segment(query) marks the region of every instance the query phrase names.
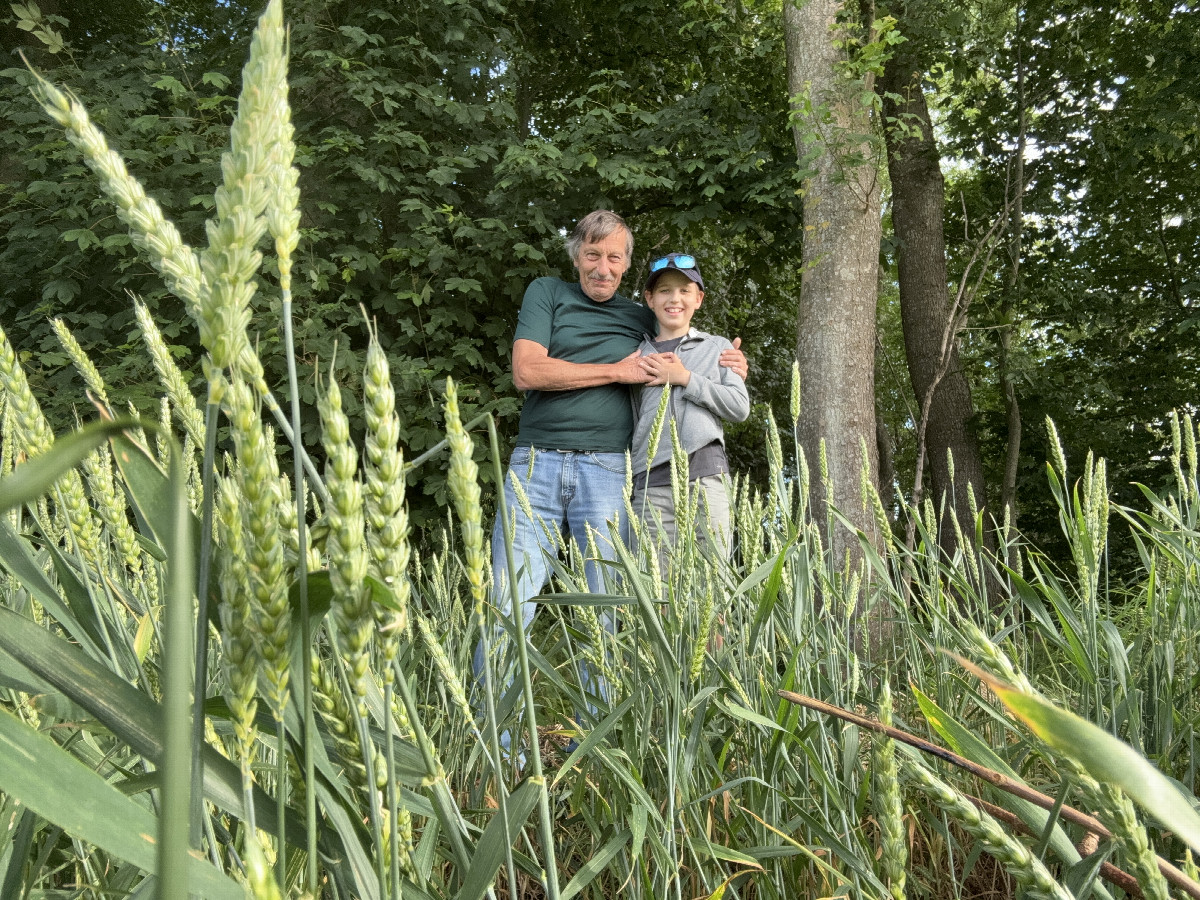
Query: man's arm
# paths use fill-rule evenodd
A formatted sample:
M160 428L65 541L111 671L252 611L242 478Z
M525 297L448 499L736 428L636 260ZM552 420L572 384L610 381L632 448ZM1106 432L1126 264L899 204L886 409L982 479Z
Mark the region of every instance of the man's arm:
M550 357L547 348L532 340L516 339L513 346L512 365L514 384L520 390L564 391L598 386L612 383L635 384L647 383L651 378L639 365L637 352L615 363L603 364L574 363Z

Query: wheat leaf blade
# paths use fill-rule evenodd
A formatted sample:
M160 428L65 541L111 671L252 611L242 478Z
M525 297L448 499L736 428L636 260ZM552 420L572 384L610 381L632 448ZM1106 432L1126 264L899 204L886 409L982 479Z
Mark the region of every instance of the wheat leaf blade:
M1200 817L1185 796L1148 760L1131 747L1100 728L1065 710L1060 709L1040 698L1024 693L964 662L966 666L992 689L1012 714L1023 722L1040 738L1056 750L1074 759L1098 780L1117 785L1164 826L1172 830L1194 849L1200 849Z
M132 506L139 519L149 529L150 535L160 547L165 548L172 532L175 503L169 478L146 449L134 441L123 432L111 437L113 455L125 485L128 489ZM198 558L200 522L189 511L194 559Z
M502 812L497 812L489 823L480 839L456 900L480 900L485 894L505 860L505 834L516 836L536 805L541 789L533 778L524 783L507 798L507 828Z
M39 815L63 828L67 833L103 848L149 872L156 872L155 821L151 814L53 742L23 723L6 710L0 710L0 791L18 799ZM213 900L242 900L244 893L239 885L203 860L193 857L188 860L187 877L191 888Z
M109 436L137 424L132 420L94 422L71 434L55 440L51 448L44 453L19 465L10 475L0 479L0 512L4 512L35 500L45 494L61 476L75 467Z

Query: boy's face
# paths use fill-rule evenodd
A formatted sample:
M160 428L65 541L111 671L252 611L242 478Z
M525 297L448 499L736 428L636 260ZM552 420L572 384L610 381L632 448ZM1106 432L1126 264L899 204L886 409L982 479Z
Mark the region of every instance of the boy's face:
M681 335L689 328L692 317L703 301L704 293L697 284L678 271L668 270L661 273L650 290L644 292L646 304L653 310L663 331Z

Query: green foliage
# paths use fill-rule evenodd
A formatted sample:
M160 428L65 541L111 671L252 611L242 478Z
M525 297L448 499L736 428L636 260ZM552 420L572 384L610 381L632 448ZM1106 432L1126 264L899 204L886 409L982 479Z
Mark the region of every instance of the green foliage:
M597 205L611 205L629 217L641 248L674 241L728 260L729 279L718 277L710 294L731 312L705 324L741 335L763 373L783 372L791 355L791 306L757 299L793 296L800 210L784 105L782 49L770 5L687 5L637 4L603 21L570 4L422 3L406 7L298 1L290 7L292 92L304 229L293 287L302 399L315 408L314 361L334 359L353 390L367 340L361 307L378 328L404 408L400 437L415 455L439 441L438 399L445 377L455 378L467 419L482 410L497 415L503 439L515 425L519 405L508 373L508 353L520 299L530 279L553 271L571 278L560 230ZM197 340L180 307L140 265L120 224L105 214L73 151L54 139L24 89L29 76L14 68L3 83L15 127L0 134L10 192L0 212L6 242L0 256L6 277L0 304L14 313L5 325L46 396L69 397L72 378L45 319L61 315L108 380L144 412L152 408L145 362L131 350L136 338L126 290L144 298L180 358ZM161 4L121 41L81 40L70 62L43 55L37 65L71 85L190 243L199 244L209 201L197 186L213 180L231 109L231 88L250 17L235 4L200 20L189 4ZM254 327L269 383L280 384L286 367L270 293L259 292ZM442 477L422 478L413 511L416 524L435 528L447 499ZM741 457L762 464L758 433L747 431ZM637 294L648 250L627 277L625 291ZM317 417L305 414L305 443L319 449ZM776 400L779 381L765 377L761 397ZM362 428L361 410L354 400L346 405L356 431ZM53 420L69 421L69 410L48 399ZM626 22L653 22L630 42Z
M1100 797L1114 838L1097 852L1138 874L1148 891L1156 882L1153 849L1176 856L1174 810L1148 827L1111 783L1113 759L1137 760L1126 771L1147 771L1136 751L1195 793L1191 737L1200 714L1196 690L1200 512L1194 421L1176 418L1165 427L1164 490L1144 489L1138 506L1110 504L1105 465L1089 458L1077 487L1066 466L1075 457L1047 438L1053 518L1061 523L1065 570L1015 532L993 553L981 548L982 522L954 522L962 552L941 556L933 509L903 511L915 519L918 545L864 552L865 570L850 570L829 552L831 522L813 521L805 462L768 427L762 478L739 481L734 562L712 561L687 540L662 570L653 547L623 548L611 595L587 595L579 559L557 566L548 606L575 608L537 624L514 691L497 691L483 726L465 709L476 639L493 631L465 613L486 594L476 448L459 423L481 407L505 409L493 377L503 362L482 352L488 340L506 340L482 304L515 303L527 277L551 268L565 209L582 211L610 195L636 207L638 265L663 250L698 241L720 302L705 308L714 321L761 328L760 352L781 352L791 339L757 313L773 304L788 316L798 273L775 263L795 231L791 167L755 154L731 155L751 111L765 120L783 111L769 106L752 78L739 81L731 106L698 123L692 97L670 94L705 70L702 54L678 53L665 62L647 49L682 35L746 38L756 33L752 15L730 22L721 3L687 4L676 11L632 3L624 14L660 12L612 80L613 24L563 5L568 36L521 31L524 51L578 59L587 78L566 86L521 68L531 57L497 57L497 42L514 35L514 9L451 3L426 19L378 8L359 17L335 4L301 6L293 36L294 95L307 231L296 288L303 346L283 346L269 267L254 303L258 350L236 328L205 337L242 348L226 369L181 350L183 362L204 373L228 441L218 465L215 424L203 453L187 441L145 447L149 425L94 425L53 442L37 397L61 411L83 393L51 374L32 379L42 300L15 294L24 361L0 331L0 893L71 891L86 898L151 890L148 872L242 882L259 898L336 888L339 897L482 896L499 880L511 896L533 879L548 896L964 896L983 849L1043 895L1089 886L1096 864L1041 811L1012 806L1040 839L1005 832L966 799L967 786L903 763L914 783L907 795L888 783L881 849L871 777L894 778L886 746L873 773L859 725L842 726L798 709L777 696L780 688L848 708L873 706L889 678L897 722L915 729L919 713L966 754L984 758L1011 777L1064 785L1064 801L1090 804ZM112 296L95 302L78 282L83 354L99 355L118 291L145 278L145 294L168 335L194 347L204 304L172 299L147 277L133 242L94 242L83 234L119 235L107 200L64 192L52 205L51 161L19 161L21 178L44 168L5 208L5 232L29 250L41 230L72 233L72 266L104 253ZM434 454L409 477L432 497L447 485L458 505L440 537L423 536L410 557L397 507L365 516L355 468L441 441L440 411L385 414L387 382L408 393L442 394L429 379L455 384L449 467ZM329 477L308 484L319 509L278 475L282 455L243 374L262 366L274 384L291 354L321 372L326 421L315 415L315 378L291 398L329 448ZM948 653L963 654L1020 691L1015 706L1031 709L1037 696L1077 712L1134 748L1080 755L1004 716L996 696L977 688ZM130 151L133 163L158 162L164 201L195 189L168 178L175 152L213 181L231 111L224 93L202 148L154 116L152 149ZM188 242L226 248L219 229L251 209L219 209L221 201L183 202L180 225ZM197 677L207 727L188 736L187 633L193 629L214 658ZM1101 577L1114 510L1139 558L1127 586ZM140 351L102 366L115 398L151 401L163 392L153 377L133 389L111 377L150 369ZM606 668L613 694L581 723L567 720L587 705L576 662L589 655ZM70 152L29 116L27 133L72 185L91 184ZM147 68L130 77L172 110L189 80ZM527 729L535 776L508 792L522 773L516 755L501 753L495 735ZM561 209L537 204L538 191L559 177L594 194L561 192ZM595 606L615 606L626 626L614 635L588 626ZM203 834L207 860L184 860L186 825ZM379 314L378 344L347 305L360 303ZM235 77L204 65L199 83L222 93ZM253 156L253 125L235 132L232 154ZM350 426L351 403L370 406L365 440ZM269 577L288 584L282 631ZM208 621L192 623L194 590L216 610ZM278 677L258 679L259 667L290 667L289 695ZM407 562L398 573L372 551L384 544ZM82 794L111 812L101 819L69 802ZM1037 700L1047 734L1067 720ZM63 40L75 55L102 52L76 36ZM188 7L175 7L180 35L194 34ZM164 862L152 862L144 834L154 830ZM1062 884L1048 879L1042 857L1063 866ZM232 6L214 19L237 30L240 12ZM779 394L791 387L778 371L763 374ZM715 223L728 194L742 211ZM26 154L18 134L8 130L8 154ZM731 160L719 179L709 173L717 157Z
M1022 250L1019 260L1006 258L997 265L992 285L976 305L978 331L970 340L979 399L981 432L994 465L1006 436L1003 407L991 396L997 329L1015 328L1013 369L1029 442L1020 473L1023 526L1054 555L1060 554L1053 504L1034 499L1045 497L1040 462L1048 452L1034 423L1052 417L1070 453L1081 457L1089 448L1108 460L1118 499L1133 502L1132 482L1162 483L1153 463L1169 444L1164 411L1192 404L1198 388L1193 359L1196 316L1188 273L1196 270L1199 250L1194 213L1197 138L1195 104L1181 69L1194 55L1195 19L1178 16L1171 4L1148 2L1131 5L1036 4L992 9L962 46L948 37L941 46L959 53L947 61L940 102L947 156L959 162L950 189L948 237L981 230L1015 194L1013 161L1023 106L1028 126ZM1136 562L1132 544L1120 541L1113 563L1118 576ZM953 254L969 253L969 239ZM1018 281L1007 281L1019 262Z

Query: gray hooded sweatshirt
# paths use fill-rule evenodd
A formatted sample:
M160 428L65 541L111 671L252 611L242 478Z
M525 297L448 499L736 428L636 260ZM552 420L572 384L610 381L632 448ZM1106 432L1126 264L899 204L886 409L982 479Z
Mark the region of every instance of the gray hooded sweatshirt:
M674 351L692 375L686 387L672 386L668 415L673 418L684 450L689 454L717 440L724 446L723 420L742 422L748 417L750 409L749 395L744 380L731 369L721 367L718 361L722 350L733 348L726 338L707 334L692 327ZM647 463L649 437L659 407L663 388L645 384L634 399L635 425L632 443L632 471L637 474L669 460L672 452L669 423L665 423L654 460ZM646 336L639 347L640 355L649 355L657 352L651 339Z

